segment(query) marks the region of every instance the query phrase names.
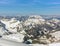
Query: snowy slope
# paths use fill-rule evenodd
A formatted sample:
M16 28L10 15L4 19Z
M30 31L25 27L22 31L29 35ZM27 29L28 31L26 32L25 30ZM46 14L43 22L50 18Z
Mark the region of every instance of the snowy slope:
M12 19L8 21L4 20L1 20L2 23L5 24L5 28L8 30L10 31L8 32L16 33L17 32L17 28L21 29L22 27L21 23L19 22L21 21L19 21L14 18L12 18Z
M22 34L16 33L18 34L14 34L6 35L2 36L3 39L14 41L19 42L23 42L24 35Z
M31 46L26 44L16 42L3 39L0 39L0 46Z

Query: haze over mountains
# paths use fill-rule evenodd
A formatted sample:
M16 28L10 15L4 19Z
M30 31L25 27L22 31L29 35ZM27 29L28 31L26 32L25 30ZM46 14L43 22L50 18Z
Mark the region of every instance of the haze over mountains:
M6 14L0 14L0 18L3 18L4 17L9 19L15 17L16 18L20 18L20 19L25 17L26 18L27 18L31 15L31 16L34 15L36 14L31 14L29 15L28 13L28 15L16 14L10 14L12 15ZM37 16L41 16L45 19L49 19L56 18L60 19L60 15L37 15L36 13Z

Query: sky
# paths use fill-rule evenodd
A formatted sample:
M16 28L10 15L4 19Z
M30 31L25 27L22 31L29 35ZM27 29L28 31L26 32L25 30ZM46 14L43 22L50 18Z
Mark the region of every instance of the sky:
M60 0L0 0L0 14L24 14L25 15L30 14L34 14L47 15L60 15Z

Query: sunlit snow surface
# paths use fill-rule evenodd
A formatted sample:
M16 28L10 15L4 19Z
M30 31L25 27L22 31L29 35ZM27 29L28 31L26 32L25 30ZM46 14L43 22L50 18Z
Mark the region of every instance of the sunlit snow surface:
M17 42L7 40L3 39L0 39L0 46L31 46L26 44L25 44Z
M23 42L24 35L22 34L16 33L18 34L13 34L2 36L3 39L14 41L19 42Z
M0 39L0 46L60 46L60 43L54 43L46 45L40 44L32 44L28 45L30 44L25 44L21 43L8 40L2 39Z

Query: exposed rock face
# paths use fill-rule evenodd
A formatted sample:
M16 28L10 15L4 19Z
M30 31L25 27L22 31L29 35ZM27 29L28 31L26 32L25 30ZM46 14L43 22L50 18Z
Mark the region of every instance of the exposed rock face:
M45 21L47 20L43 21L42 17L37 16L39 17L35 16L30 16L32 17L28 17L30 18L24 22L26 23L24 23L26 29L25 30L27 34L27 40L30 39L32 40L32 43L41 43L46 44L56 42L56 40L55 36L54 36L50 33L53 33L58 30L59 30L60 27L59 26L57 23L60 21L56 19L55 19L48 21L49 20ZM41 19L41 20L40 21L40 19ZM42 23L41 24L41 22L42 22ZM34 41L34 39L35 39L35 40Z
M28 39L31 39L32 40L32 43L48 44L49 43L55 42L53 41L54 37L52 37L52 35L49 34L49 33L47 33L47 31L46 32L45 31L37 30L37 28L36 29L33 28L33 29L26 31L27 32L27 36L25 37L28 40ZM36 30L37 30L37 31ZM40 33L39 32L40 32Z
M5 24L3 24L0 20L0 36L5 35L3 34L8 34L8 32L6 31L9 31L5 28Z

